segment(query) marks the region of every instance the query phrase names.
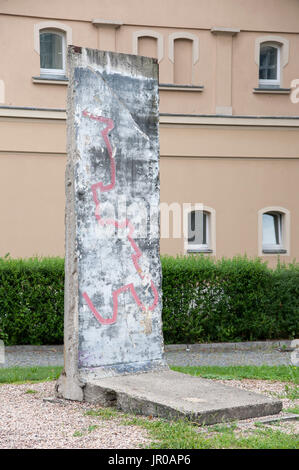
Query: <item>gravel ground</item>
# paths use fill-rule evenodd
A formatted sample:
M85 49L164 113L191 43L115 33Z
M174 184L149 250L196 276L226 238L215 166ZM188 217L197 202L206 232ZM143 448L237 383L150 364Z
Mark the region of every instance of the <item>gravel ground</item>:
M140 444L144 445L148 441L145 431L137 427L121 425L120 420L115 419L107 421L94 416L83 415L86 411L97 409L94 405L64 400L55 403L43 401L44 397L54 396L54 382L46 382L45 383L14 385L0 385L0 448L19 449L66 448L84 448L117 449L138 448ZM37 393L28 393L28 390L33 390Z
M133 449L150 443L145 430L134 426L123 426L120 418L114 418L109 420L84 414L89 410L95 410L99 408L94 405L63 400L53 401L45 401L45 398L54 397L54 382L47 382L43 383L14 385L0 385L0 448L13 449L72 448ZM219 380L218 382L264 394L268 396L285 394L285 383L245 379L241 380ZM299 440L299 421L290 421L281 424L266 425L267 428L279 429L287 433L298 434ZM255 423L263 418L256 418L239 421L235 433L243 435L256 428ZM290 400L283 398L283 408L298 406L299 400ZM211 427L198 428L198 432L205 432L208 436L213 432ZM284 416L288 413L282 412L279 416Z
M242 365L288 365L291 363L290 356L291 352L282 352L275 350L261 350L249 351L239 350L219 352L207 351L194 352L192 351L181 350L179 351L168 351L164 354L169 365L183 366L214 365L219 366ZM13 347L7 347L5 351L5 364L1 367L24 366L34 366L32 365L42 366L63 365L63 346L43 346L32 348L21 346L15 346Z
M122 425L120 417L106 420L94 416L85 415L86 411L99 409L93 405L63 400L54 402L44 401L45 397L54 397L54 381L45 383L14 385L0 385L0 448L36 449L41 448L85 448L134 449L149 443L146 431L138 427ZM290 353L273 350L246 351L238 350L220 352L214 351L166 351L166 358L169 365L217 365L221 366L232 365L271 365L290 364ZM31 347L17 346L6 348L5 363L1 367L22 366L28 366L63 365L63 346L41 346ZM238 387L271 396L278 396L282 399L284 408L299 406L299 400L290 400L285 397L285 383L246 379L242 380L220 380L218 381L233 387ZM299 434L299 421L288 421L278 424L265 425L269 428L279 429L285 432L295 434ZM256 428L255 423L258 419L243 420L237 423L236 433L245 434ZM199 428L199 432L212 433L208 428ZM279 416L288 415L283 411ZM33 389L33 393L27 392Z
M278 418L291 415L284 411L289 408L294 408L295 406L299 407L299 399L291 400L287 398L285 388L287 384L291 389L295 385L291 383L274 382L263 380L241 379L243 380L217 380L217 382L231 386L236 387L265 395L269 397L279 397L283 404L283 410L277 415L273 416L269 416L269 418ZM279 430L283 432L291 434L298 435L298 443L299 441L299 420L292 420L278 423L268 424L264 427ZM239 421L237 424L237 434L242 434L257 429L255 423L260 422L267 417L263 417L259 418L249 419Z

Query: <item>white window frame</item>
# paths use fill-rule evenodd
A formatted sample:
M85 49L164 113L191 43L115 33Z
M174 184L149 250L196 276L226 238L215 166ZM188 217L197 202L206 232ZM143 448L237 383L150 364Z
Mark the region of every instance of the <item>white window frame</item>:
M157 41L157 55L158 63L160 63L164 56L164 39L162 34L157 32L153 30L149 30L146 29L142 30L134 31L132 35L132 48L133 54L138 55L138 42L140 38L145 37L155 38Z
M187 238L185 246L185 249L189 252L207 252L208 250L212 250L211 245L211 213L208 211L204 209L193 209L187 213ZM192 212L196 212L197 211L202 211L206 216L206 237L207 243L205 244L191 244L188 239L189 233L189 216Z
M258 213L258 256L269 256L279 254L280 249L283 253L282 254L286 256L290 256L290 212L289 210L279 206L269 206L259 210ZM269 213L275 213L280 215L279 240L279 244L263 244L263 215Z
M61 69L56 69L40 68L40 75L43 76L50 76L54 75L59 76L65 76L66 74L66 36L64 31L59 30L51 28L44 28L46 29L41 29L39 32L39 38L40 40L40 35L44 33L51 33L56 34L62 37L62 62L63 68Z
M263 46L268 46L276 49L277 51L277 79L273 80L274 79L259 79L259 84L261 87L270 86L280 86L281 76L281 59L280 61L281 55L281 48L280 44L274 43L264 42L260 44L260 53ZM260 71L260 63L259 65L259 73Z

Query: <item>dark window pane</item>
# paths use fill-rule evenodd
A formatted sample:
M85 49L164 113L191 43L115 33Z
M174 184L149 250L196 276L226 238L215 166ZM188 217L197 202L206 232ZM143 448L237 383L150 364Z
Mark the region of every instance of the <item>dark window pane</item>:
M188 243L191 244L198 245L207 244L207 214L202 211L193 211L188 214Z
M277 78L278 55L278 50L276 47L268 46L262 46L260 50L260 59L259 78L261 79L276 80Z
M277 213L267 213L263 214L263 245L278 245L280 244L281 222L281 215Z
M260 79L267 79L267 70L263 69L260 69L259 78Z
M45 32L40 34L40 64L41 68L50 69L63 69L63 40L62 36L54 33L49 32Z

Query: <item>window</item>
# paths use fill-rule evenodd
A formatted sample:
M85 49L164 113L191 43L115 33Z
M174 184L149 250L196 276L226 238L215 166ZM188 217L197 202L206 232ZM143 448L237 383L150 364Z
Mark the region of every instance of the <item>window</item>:
M290 212L284 208L271 206L273 207L267 207L258 211L258 230L259 234L258 249L258 255L262 256L266 254L270 254L281 253L290 256Z
M260 86L273 86L280 87L280 47L281 46L267 43L263 43L260 47L259 73L259 82Z
M41 75L65 75L66 66L65 68L66 44L65 37L64 33L59 31L53 30L40 30L40 71Z
M259 88L254 88L254 91L262 93L268 92L281 94L282 93L287 93L288 89L283 90L283 83L284 79L283 76L284 68L287 66L289 58L289 40L281 36L270 34L272 35L264 35L256 38L255 43L255 53L254 51L255 62L258 68Z
M283 247L282 234L282 226L283 214L276 212L268 212L263 214L263 250L280 249Z
M211 251L210 246L210 216L208 212L199 210L188 212L188 242L187 251Z

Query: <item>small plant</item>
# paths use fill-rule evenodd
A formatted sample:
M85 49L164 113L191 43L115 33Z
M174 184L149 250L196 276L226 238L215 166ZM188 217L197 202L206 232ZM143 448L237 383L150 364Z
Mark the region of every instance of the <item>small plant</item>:
M283 411L294 414L298 414L299 416L299 406L295 406L295 407L288 408Z
M236 423L232 423L230 424L218 424L211 426L210 426L206 429L216 432L221 432L219 433L228 432L232 432L237 429L237 427Z
M76 431L73 433L73 437L82 437L83 435L84 434L80 431Z
M285 394L288 399L293 400L299 399L299 387L295 387L287 385L285 385Z
M278 427L282 424L280 420L276 421L274 421L270 423L268 423L272 426L277 426Z
M256 421L255 423L254 421L254 426L258 428L264 428L265 426L265 424L260 422L261 421Z
M296 384L299 384L299 368L296 366L291 366L290 364L289 368L290 376L292 377L292 381Z
M31 389L29 389L24 393L29 394L37 394L38 392L38 391Z
M119 412L115 409L108 407L107 408L103 408L96 410L89 410L84 413L84 415L89 416L95 416L99 417L103 419L110 419L119 416Z
M88 431L89 433L97 429L99 427L96 425L91 425L88 427Z

